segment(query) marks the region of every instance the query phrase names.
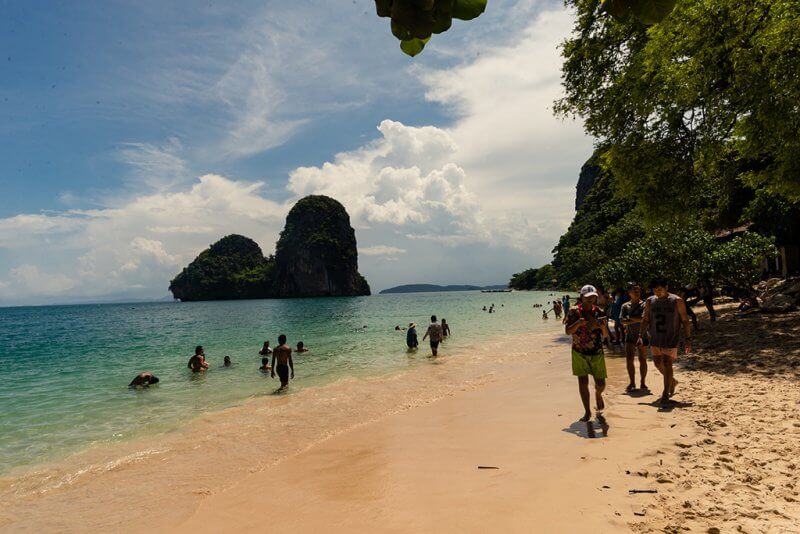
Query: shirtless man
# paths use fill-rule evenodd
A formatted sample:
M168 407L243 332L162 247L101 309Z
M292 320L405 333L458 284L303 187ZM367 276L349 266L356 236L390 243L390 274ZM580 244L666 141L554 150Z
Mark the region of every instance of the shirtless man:
M592 375L594 379L597 408L598 412L603 411L605 407L602 395L605 388L607 373L604 356L602 339L609 336L607 324L601 317L599 308L596 304L598 296L597 290L591 284L581 287L579 305L570 309L566 322L565 333L572 336L572 373L578 378L579 392L586 414L579 421L588 422L591 418L589 383L588 375Z
M289 385L290 371L291 369L291 379L294 379L294 373L292 355L292 349L286 343L286 336L282 334L278 337L279 346L275 347L273 351L271 377L274 378L276 370L281 382L281 390Z
M158 377L157 377L150 372L142 372L135 377L131 382L128 387L132 388L141 387L148 387L153 384L157 384L159 381Z
M628 283L628 293L630 300L622 305L620 316L620 322L624 326L625 340L625 350L627 369L629 377L629 384L626 389L627 394L636 388L635 381L635 358L638 352L641 390L647 390L646 382L647 368L647 339L645 335L642 344L638 344L640 328L644 311L645 304L641 299L641 288L637 283L632 282Z
M195 350L195 354L191 357L187 365L187 367L196 373L206 371L209 367L208 363L205 361L204 350L202 346L198 345Z
M680 325L683 324L685 353L691 352L691 326L686 310L685 302L678 296L669 292L668 283L664 278L656 278L651 283L651 288L655 294L645 301L645 308L637 344L643 345L642 333L648 334L654 363L657 369L664 375L664 389L660 400L661 404L666 404L674 393L678 382L674 378L673 363L678 359L678 348L680 340Z

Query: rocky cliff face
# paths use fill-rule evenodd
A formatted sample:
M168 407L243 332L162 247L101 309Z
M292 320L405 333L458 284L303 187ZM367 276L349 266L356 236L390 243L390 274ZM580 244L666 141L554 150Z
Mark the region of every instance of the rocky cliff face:
M576 195L575 208L577 212L583 204L587 195L597 180L601 172L601 169L597 162L594 155L582 166L581 170L576 188Z
M264 257L256 241L240 235L229 235L210 246L172 280L169 289L175 298L184 301L239 299L370 295L370 288L366 281L358 272L355 232L350 225L349 215L338 201L325 196L309 196L300 200L292 209L287 217L286 225L277 244L276 256Z
M339 202L329 197L313 195L299 200L288 214L286 224L276 247L276 270L274 284L274 294L278 297L356 296L370 294L369 284L358 272L357 250L355 234L346 211Z

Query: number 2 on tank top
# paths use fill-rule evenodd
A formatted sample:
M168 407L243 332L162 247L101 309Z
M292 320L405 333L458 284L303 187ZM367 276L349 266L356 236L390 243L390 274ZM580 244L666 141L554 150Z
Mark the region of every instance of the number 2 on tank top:
M656 328L656 332L660 334L666 334L666 323L667 319L666 314L658 313L654 315L656 319L655 324Z

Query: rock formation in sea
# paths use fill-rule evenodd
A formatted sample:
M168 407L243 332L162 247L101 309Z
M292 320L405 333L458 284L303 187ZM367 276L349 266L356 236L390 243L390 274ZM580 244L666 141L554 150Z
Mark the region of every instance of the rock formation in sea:
M264 257L260 246L250 238L235 234L224 237L204 251L172 280L169 288L174 298L187 301L240 299L370 295L369 283L358 273L358 258L355 234L346 210L338 201L326 196L307 196L296 203L287 216L286 225L277 244L275 256Z
M185 301L262 298L271 296L275 260L272 256L265 258L259 245L251 239L240 235L233 234L222 238L205 250L171 281L169 289L175 298Z
M311 195L299 200L288 214L285 227L276 246L276 269L274 287L276 297L347 296L370 295L370 289L366 280L358 273L358 258L355 234L348 215L341 203L327 196Z

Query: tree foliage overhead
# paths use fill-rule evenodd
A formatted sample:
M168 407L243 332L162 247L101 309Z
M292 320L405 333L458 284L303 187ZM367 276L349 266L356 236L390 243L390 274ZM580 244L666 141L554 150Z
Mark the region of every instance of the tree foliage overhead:
M403 52L412 57L421 52L433 34L439 34L451 29L453 19L471 20L477 17L485 11L488 0L375 0L377 16L391 18L391 30L394 36L400 40L400 47Z
M616 18L622 18L633 15L642 23L650 25L660 22L670 14L675 6L677 0L602 0L602 9Z
M800 2L789 0L680 0L670 16L650 28L631 17L611 18L602 11L599 0L566 0L567 5L575 8L577 16L573 34L564 44L563 82L567 95L556 104L560 114L583 117L587 131L603 144L602 164L616 176L621 192L647 208L653 218L691 207L715 192L717 184L736 182L789 199L800 199L800 75Z

